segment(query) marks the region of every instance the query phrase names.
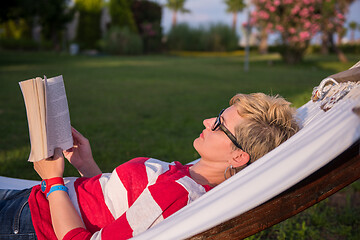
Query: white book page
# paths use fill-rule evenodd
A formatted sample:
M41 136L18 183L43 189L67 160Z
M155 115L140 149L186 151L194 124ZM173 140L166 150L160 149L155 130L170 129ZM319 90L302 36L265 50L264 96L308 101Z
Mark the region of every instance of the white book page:
M62 76L58 76L53 78L48 79L44 77L45 90L46 102L46 123L48 146L48 157L53 156L55 148L60 148L64 150L68 149L73 147L73 141L71 131L71 127L70 118L67 99L66 96L65 88Z

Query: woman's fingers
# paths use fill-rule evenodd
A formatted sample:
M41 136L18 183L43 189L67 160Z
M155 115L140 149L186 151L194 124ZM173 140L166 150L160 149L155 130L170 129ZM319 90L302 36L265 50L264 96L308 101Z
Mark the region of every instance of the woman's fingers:
M56 160L63 157L62 149L61 148L57 148L54 150L54 154L53 159Z
M45 160L50 161L59 159L59 158L63 157L63 152L61 148L58 148L54 149L54 155L50 157L45 159Z
M79 132L73 127L72 128L72 132L74 141L74 145L81 144L79 145L87 143L88 139L86 138Z

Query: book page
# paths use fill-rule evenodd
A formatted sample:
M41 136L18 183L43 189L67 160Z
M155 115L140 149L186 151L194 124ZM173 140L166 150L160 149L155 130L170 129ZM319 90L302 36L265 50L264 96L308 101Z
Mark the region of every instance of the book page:
M70 118L67 99L66 96L65 88L62 76L58 76L53 78L47 79L44 77L45 88L46 104L46 125L47 133L48 153L48 157L53 156L55 148L60 148L64 150L68 149L73 147L73 140L71 132L71 127Z
M19 83L23 96L25 104L28 122L31 150L28 161L35 162L33 161L38 161L47 157L47 150L46 127L45 121L46 115L45 104L44 87L43 82L41 78L37 78L19 82Z

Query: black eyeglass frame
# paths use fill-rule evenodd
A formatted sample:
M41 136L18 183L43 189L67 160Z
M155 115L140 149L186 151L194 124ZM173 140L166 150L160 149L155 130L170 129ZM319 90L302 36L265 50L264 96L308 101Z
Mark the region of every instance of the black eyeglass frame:
M218 129L222 130L232 142L235 146L243 151L244 151L242 147L237 141L236 137L222 124L221 120L221 116L225 109L222 109L217 118L211 130L214 131L216 131Z

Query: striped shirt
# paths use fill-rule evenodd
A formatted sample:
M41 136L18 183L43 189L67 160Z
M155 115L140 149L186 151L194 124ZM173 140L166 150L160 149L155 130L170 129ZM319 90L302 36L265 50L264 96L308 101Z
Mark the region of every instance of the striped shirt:
M87 229L77 228L67 233L64 239L90 239L94 240L107 239L128 239L155 225L196 199L212 188L211 187L197 184L189 175L189 165L182 166L179 162L169 163L150 158L136 158L119 166L111 173L106 173L90 178L65 178L65 183L69 190L69 197L81 217ZM52 226L48 202L40 190L40 186L35 186L30 196L29 201L33 223L38 239L56 239Z

